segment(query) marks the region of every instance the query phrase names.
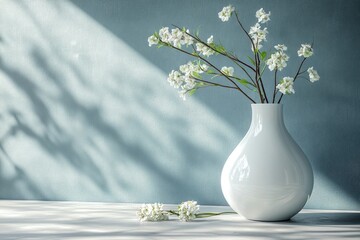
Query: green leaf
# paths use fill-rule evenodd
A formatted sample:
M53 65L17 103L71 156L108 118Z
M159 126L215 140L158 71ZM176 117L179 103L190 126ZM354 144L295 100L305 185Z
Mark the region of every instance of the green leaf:
M188 91L188 95L191 96L195 93L197 89L195 88L192 89Z
M257 90L258 89L254 88L253 84L245 79L236 79L236 81L243 85L247 88L255 92L257 92Z
M252 83L251 83L245 79L236 79L239 83L245 86L250 85L252 85Z
M199 88L204 86L205 84L202 82L196 82L195 87L195 88Z
M197 72L193 72L191 73L193 77L194 76L196 78L201 79L201 75Z
M255 60L248 56L248 58L253 65L256 66Z
M199 54L198 53L194 51L195 52L190 53L194 56L197 57L199 57Z
M205 72L208 74L214 74L216 72L211 69L209 69Z
M218 45L213 43L209 45L212 47L217 51L221 53L226 53L226 51L225 47L222 46L222 45Z
M264 51L260 53L261 60L264 60L266 58L267 54L267 53L268 52Z
M195 36L198 37L199 37L199 30L200 32L199 28L198 28L195 33Z

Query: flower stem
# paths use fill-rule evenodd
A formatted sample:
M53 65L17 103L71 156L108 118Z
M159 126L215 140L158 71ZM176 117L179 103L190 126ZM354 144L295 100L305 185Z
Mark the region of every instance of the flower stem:
M171 214L172 215L180 216L179 215L179 213L173 210L168 210L164 211L167 212Z
M215 216L226 214L236 214L236 212L220 212L216 213L212 212L207 212L203 213L200 213L196 214L196 218L205 218Z
M251 42L255 56L256 69L255 70L255 81L260 97L261 103L265 102L264 101L264 98L263 98L261 90L259 85L258 72L259 74L258 68L258 64L256 51L257 51L253 40L247 31L246 31L241 22L236 11L235 12L236 19L241 28L245 33L247 37L248 37ZM261 78L260 81L262 84ZM263 89L264 91L264 88Z
M242 66L239 64L242 64L250 69L255 72L256 70L251 66L242 61L234 55L227 52L222 52L203 41L198 37L187 32L183 32L194 39L200 43L211 49L216 52L226 57L227 57L235 63L238 67L244 71L244 72L255 85L255 83L253 79L246 69ZM180 30L181 30L178 26L174 25L173 26L175 27Z
M300 65L296 74L295 75L293 82L295 82L295 81L300 74L300 73L302 66L307 58L304 57ZM284 95L285 94L281 94L281 95L277 103L280 103L281 102L282 98Z
M238 63L239 62L233 61L238 67L242 69L249 78L256 88L256 83L255 82L251 76L246 70L247 69L243 69L245 68Z
M207 60L199 55L197 54L193 54L181 49L174 46L170 44L163 42L160 40L165 46L168 46L172 48L182 52L186 54L200 59L207 63L209 65L217 71L223 76L235 85L236 89L239 91L253 103L256 103L253 99L246 94L235 82L226 75L223 73L222 73L220 69L219 69Z
M277 71L279 70L275 69L274 80L274 86L273 97L272 102L275 103L275 98L277 91L276 92L277 80Z
M257 68L259 81L263 92L263 95L267 103L269 102L267 96L263 83L260 71L260 59L258 53L255 54L257 54L258 62L259 60Z
M253 67L237 58L237 57L233 55L229 55L229 53L220 51L203 41L198 37L187 32L183 32L186 34L202 44L218 53L229 58L234 61L238 62L251 69L251 70L255 72L255 69ZM182 29L175 25L172 25L180 30ZM243 69L245 72L247 71Z
M208 81L194 77L195 76L190 77L197 81L209 84L220 87L226 88L237 89L236 87L230 86L225 85L216 83L209 81Z

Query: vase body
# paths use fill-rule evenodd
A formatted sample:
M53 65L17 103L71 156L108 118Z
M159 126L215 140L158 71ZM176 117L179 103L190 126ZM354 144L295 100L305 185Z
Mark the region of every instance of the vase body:
M313 172L310 164L306 156L297 144L289 134L284 124L281 104L252 104L252 121L249 129L247 133L228 158L223 168L221 176L221 185L224 196L231 208L239 214L250 220L265 221L283 221L289 219L301 210L310 196L313 188Z

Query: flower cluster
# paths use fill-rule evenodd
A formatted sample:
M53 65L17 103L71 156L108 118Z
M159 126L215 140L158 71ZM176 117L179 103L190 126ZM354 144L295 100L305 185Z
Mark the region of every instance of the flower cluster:
M267 39L268 30L266 24L270 21L271 11L267 12L262 8L256 11L255 16L257 20L255 24L247 31L241 22L238 14L232 4L224 7L218 12L218 16L222 22L227 22L234 14L240 28L251 41L251 47L254 54L250 59L251 65L237 57L235 53L226 50L224 46L214 42L214 36L212 35L205 40L200 39L198 32L193 34L186 28L178 28L170 29L167 27L163 27L148 38L148 42L149 46L156 45L170 47L197 59L179 67L179 70L172 70L168 76L168 81L170 85L179 90L180 96L185 100L186 95L192 95L197 89L210 86L222 87L237 90L246 97L253 103L257 102L253 95L255 91L258 95L260 103L270 103L269 101L280 103L284 94L295 94L294 84L297 79L305 77L301 75L307 72L309 81L313 83L321 78L318 73L313 67L304 70L304 62L315 53L311 45L306 43L302 44L297 52L298 56L303 58L295 75L291 77L284 77L279 75L282 70L288 65L289 57L287 52L288 48L283 44L278 44L274 46L275 50L269 53L265 51L260 50ZM236 76L233 66L217 67L210 57L220 55L239 67L242 72L242 76ZM272 98L267 96L269 93L265 87L269 85L264 83L266 66L270 71L274 71L274 87L270 93L273 93ZM225 78L227 83L216 81L218 76ZM191 48L190 52L184 47L185 46ZM277 98L279 92L283 95ZM211 79L205 79L206 75Z
M258 10L255 15L258 20L259 23L265 23L269 21L270 21L270 17L271 13L272 12L266 13L263 8L262 8Z
M149 46L156 45L161 43L169 44L175 47L180 48L184 45L188 46L194 43L194 39L188 34L190 33L188 29L186 30L184 29L182 30L178 28L171 29L171 32L168 27L164 27L159 30L159 33L156 33L148 37L148 42Z
M306 44L301 44L301 48L297 51L299 52L297 52L299 57L302 56L305 58L307 58L313 55L313 50L311 46L312 45Z
M275 69L280 71L287 66L287 61L289 60L289 56L284 52L288 49L287 48L286 46L282 44L279 44L274 47L278 51L272 54L271 55L271 56L266 62L270 71L272 71Z
M200 208L196 201L188 201L181 203L178 207L178 212L180 221L191 221L195 219L198 212Z
M321 78L320 77L317 72L317 71L312 68L314 67L310 67L309 69L308 67L307 73L308 71L310 81L313 82L317 81Z
M214 54L216 52L211 48L207 47L205 44L199 42L197 43L196 44L196 51L197 51L204 56L208 57ZM213 36L211 35L207 40L207 45L209 45L213 43Z
M224 75L229 76L233 76L234 72L234 68L232 67L227 67L225 66L221 68L221 71Z
M294 88L293 87L293 81L294 79L290 77L284 77L276 87L282 94L294 94L295 92Z
M262 47L261 43L262 41L266 41L266 36L268 32L266 27L262 29L261 30L261 25L258 23L255 24L255 25L250 28L249 34L251 37L255 46L255 49L261 49ZM253 47L252 50L254 51Z
M150 48L152 45L157 45L159 43L159 39L154 35L152 35L148 37L148 42Z
M234 12L235 8L233 6L229 5L230 6L223 7L222 12L221 10L218 14L218 17L224 22L228 21L230 18L232 13Z
M270 21L270 14L272 13L266 13L263 8L262 8L258 10L255 15L258 20L258 21L254 26L250 27L249 35L250 35L254 44L254 46L252 46L252 50L255 51L254 48L255 46L255 49L261 49L262 47L261 43L262 41L266 41L266 36L268 33L267 29L266 27L262 29L260 23L265 23L269 21Z
M173 70L172 70L168 76L168 81L170 85L177 89L179 89L180 87L179 93L181 97L185 100L186 93L190 90L194 88L196 83L196 79L205 71L207 71L208 67L206 64L202 64L199 62L195 62L195 63L190 61L186 64L182 65L179 67L179 71Z
M137 211L137 215L140 221L164 221L169 219L169 214L168 212L163 210L163 204L157 203L153 203L155 204L143 204L141 208Z
M193 220L197 218L197 213L198 215L200 207L196 201L187 201L182 203L177 207L177 211L169 210L163 210L163 204L158 203L150 204L143 204L140 208L136 213L140 221L164 221L169 220L169 215L174 215L178 216L179 220L188 222ZM213 216L223 214L221 213L202 213L200 217L205 216L203 215L209 216Z

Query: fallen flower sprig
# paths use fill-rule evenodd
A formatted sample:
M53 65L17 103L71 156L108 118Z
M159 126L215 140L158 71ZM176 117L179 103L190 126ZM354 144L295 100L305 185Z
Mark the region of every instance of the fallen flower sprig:
M178 217L180 221L184 221L186 222L191 221L197 218L204 218L226 214L235 214L235 212L209 212L199 213L200 207L196 201L186 201L177 206L177 210L163 210L163 204L159 203L149 204L143 204L137 212L138 217L141 222L146 221L165 221L169 220L169 215L173 215Z

